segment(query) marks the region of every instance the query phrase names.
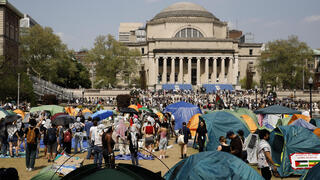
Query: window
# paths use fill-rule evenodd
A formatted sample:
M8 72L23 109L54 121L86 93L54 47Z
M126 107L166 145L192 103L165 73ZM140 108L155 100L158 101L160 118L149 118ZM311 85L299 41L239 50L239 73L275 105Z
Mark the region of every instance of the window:
M144 48L141 48L141 53L144 54Z
M253 49L249 49L249 55L252 56L253 54Z
M197 29L191 28L185 28L176 33L175 37L178 38L198 38L203 37L203 34L199 31Z

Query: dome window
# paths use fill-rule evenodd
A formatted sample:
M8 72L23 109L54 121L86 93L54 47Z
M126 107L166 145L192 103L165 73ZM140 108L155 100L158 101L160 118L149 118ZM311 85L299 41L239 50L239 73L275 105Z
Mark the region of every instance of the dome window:
M204 37L202 33L196 29L192 28L185 28L181 30L177 33L176 32L175 38L199 38Z

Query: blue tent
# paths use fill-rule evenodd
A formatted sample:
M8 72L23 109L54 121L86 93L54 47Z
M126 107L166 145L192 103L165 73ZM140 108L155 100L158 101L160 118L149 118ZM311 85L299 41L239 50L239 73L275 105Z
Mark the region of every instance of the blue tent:
M300 180L313 180L320 179L320 163L318 163L318 164L309 170L308 171L305 175L301 176Z
M303 119L298 119L296 120L292 123L290 125L298 126L303 127L307 129L312 131L316 129L317 127L312 124L307 122Z
M278 170L281 177L286 177L292 175L302 175L308 170L304 169L298 169L294 170L291 165L290 160L290 155L294 153L320 153L320 141L318 137L311 131L305 128L296 126L279 126L271 132L269 142L271 146L272 150L272 158L275 163L279 165Z
M301 112L293 109L288 108L284 106L278 105L271 105L273 106L268 106L268 107L256 110L254 113L259 114L301 114Z
M259 173L248 165L243 161L235 156L225 152L217 151L210 151L208 152L204 152L192 155L188 158L183 160L178 163L167 172L164 177L167 180L216 180L214 179L243 180L252 179L259 180L263 180Z
M310 123L319 128L320 128L320 119L312 119L311 118Z
M250 132L247 126L238 118L232 114L228 112L220 111L215 111L215 112L207 114L200 116L200 118L204 120L206 124L207 129L210 142L207 145L207 149L208 151L212 151L216 150L219 145L219 137L222 136L226 136L226 133L231 130L235 132L239 130L243 130L244 132L245 137L249 135L251 133Z
M189 103L182 101L180 102L168 105L165 109L164 112L169 112L173 114L175 119L175 130L181 129L182 127L182 123L185 122L187 123L193 115L200 113L202 113L199 107Z

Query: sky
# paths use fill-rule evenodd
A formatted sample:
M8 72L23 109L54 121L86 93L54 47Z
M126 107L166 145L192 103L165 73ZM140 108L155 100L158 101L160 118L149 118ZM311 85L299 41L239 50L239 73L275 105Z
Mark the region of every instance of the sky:
M170 5L182 1L172 0L10 0L8 1L23 13L28 14L41 25L51 27L54 31L70 49L79 50L84 48L88 49L92 48L95 38L99 35L105 35L110 34L118 38L118 30L120 22L140 22L145 23L150 20L159 12ZM305 42L312 48L320 48L320 0L309 0L305 1L301 0L183 0L201 5L221 20L227 22L231 29L238 29L243 31L243 33L254 33L254 42L264 43L278 39L287 39L290 35L294 35L298 36L299 40Z

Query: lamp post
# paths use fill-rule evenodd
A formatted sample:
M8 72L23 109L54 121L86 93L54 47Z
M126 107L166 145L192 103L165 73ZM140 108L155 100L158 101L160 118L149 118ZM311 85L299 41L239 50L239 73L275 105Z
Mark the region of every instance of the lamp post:
M258 88L256 84L255 86L255 97L256 95L255 101L256 109L258 109L257 98L257 88Z
M19 109L20 99L20 73L18 73L18 85L17 90L18 88L17 97L17 109Z
M308 82L310 89L310 118L312 118L312 90L313 80L311 76L308 81Z

